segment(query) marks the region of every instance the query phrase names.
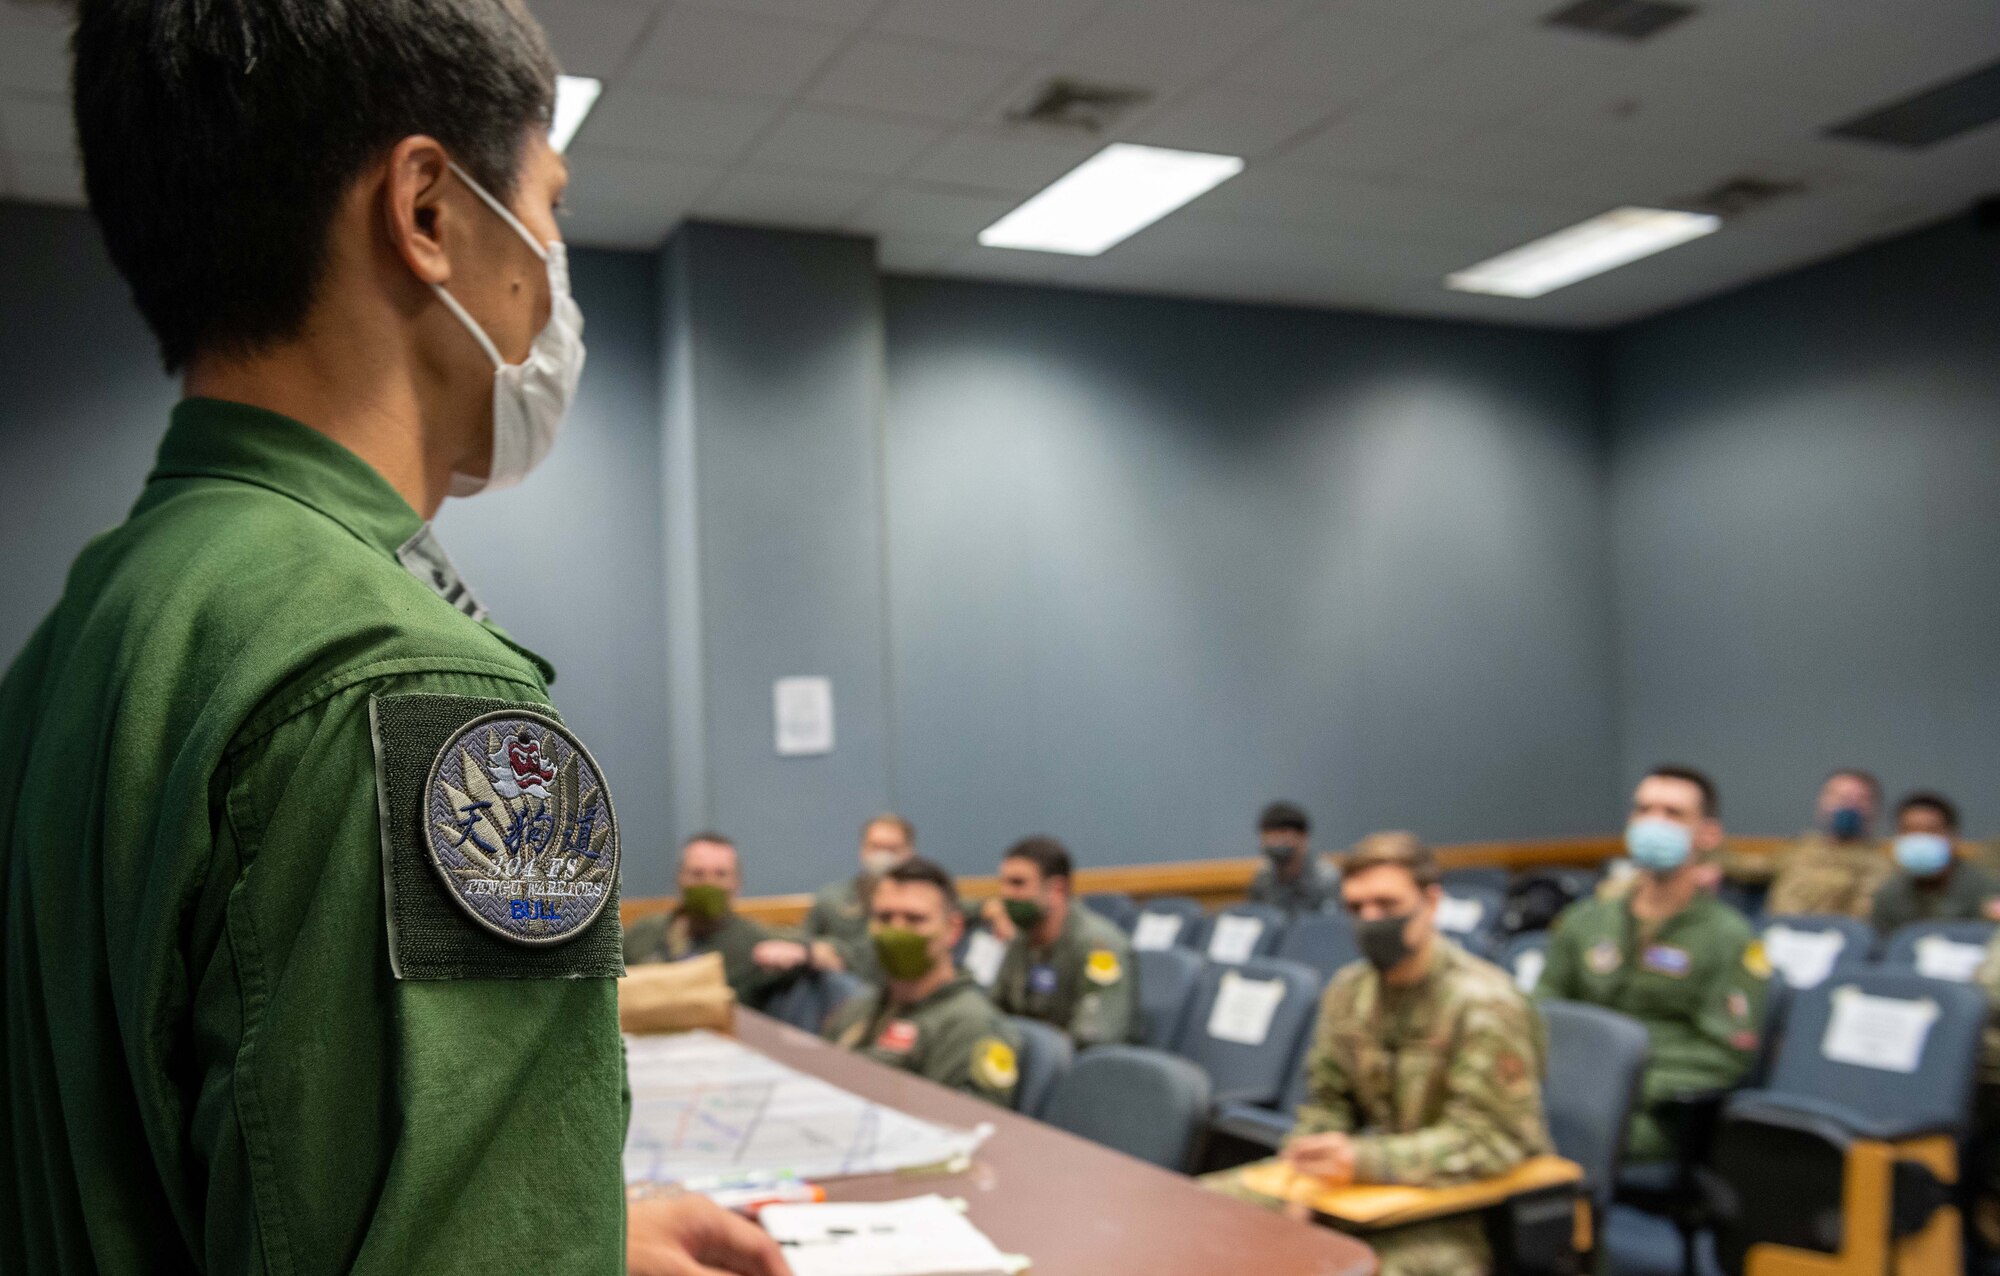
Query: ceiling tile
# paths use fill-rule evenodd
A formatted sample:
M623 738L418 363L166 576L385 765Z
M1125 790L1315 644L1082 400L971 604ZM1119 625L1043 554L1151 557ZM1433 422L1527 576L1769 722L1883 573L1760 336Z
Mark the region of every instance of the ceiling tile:
M742 170L731 175L696 204L696 214L709 218L806 229L839 229L848 213L875 191L877 182L831 176Z
M927 273L936 269L954 252L962 246L961 241L898 233L884 235L877 240L877 267L886 272Z
M627 79L645 85L716 90L727 93L789 97L805 84L843 41L838 29L676 6L664 12L624 72Z
M786 113L759 145L751 158L761 166L881 176L893 175L905 167L943 134L943 130L931 125L844 113L797 110Z
M993 53L950 49L923 42L874 36L857 39L829 67L807 95L814 102L955 122L969 116L1019 72L1020 60Z
M1420 165L1429 157L1461 141L1475 131L1475 125L1459 115L1410 110L1388 110L1365 107L1341 116L1283 151L1274 162L1346 171L1391 171Z
M578 146L591 145L654 155L728 159L741 155L779 112L783 104L776 99L735 97L682 91L647 89L619 82L609 87L578 133Z
M1063 66L1126 80L1155 90L1205 79L1258 40L1278 29L1293 15L1294 5L1253 0L1116 0L1065 38L1056 58Z
M1316 13L1271 36L1232 63L1222 75L1223 81L1252 91L1319 96L1330 109L1362 99L1466 41L1468 37L1416 23L1333 10Z
M537 6L536 13L565 72L607 79L618 72L658 7L654 0L562 0Z
M19 91L61 95L67 93L69 22L58 6L50 5L30 7L10 4L0 8L0 91Z
M873 26L887 33L1022 53L1044 52L1055 47L1063 35L1104 4L1103 0L976 0L894 0Z
M914 187L897 187L886 190L848 219L848 225L857 230L921 235L970 243L977 234L1013 208L1016 201Z
M1500 31L1444 49L1437 57L1416 67L1369 99L1372 107L1455 115L1487 123L1501 123L1555 99L1588 94L1615 95L1629 86L1640 66L1638 52L1620 42L1581 36L1539 26Z
M1133 128L1119 131L1123 137L1140 143L1258 158L1308 129L1326 116L1329 108L1318 97L1272 97L1224 88L1194 92L1147 116Z
M1087 136L1019 127L1014 129L967 129L947 139L912 170L911 179L927 183L987 189L1021 195L1037 191L1101 148L1104 140Z
M714 165L611 151L592 146L578 146L568 153L571 177L564 203L580 212L608 209L654 209L678 211L688 206L719 178L722 170Z
M1502 127L1477 133L1428 157L1420 167L1425 178L1443 186L1461 185L1489 191L1511 191L1543 197L1595 199L1608 208L1622 204L1657 205L1681 201L1743 171L1747 158L1726 143L1692 150L1614 143L1580 135Z

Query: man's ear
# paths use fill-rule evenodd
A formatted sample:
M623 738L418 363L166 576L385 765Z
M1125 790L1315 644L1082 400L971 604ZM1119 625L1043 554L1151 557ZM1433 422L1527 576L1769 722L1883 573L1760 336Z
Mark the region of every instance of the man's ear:
M444 195L452 184L448 156L441 144L429 136L416 135L402 139L392 148L385 163L381 185L383 221L393 248L417 279L426 284L444 284L450 280L450 262L445 240L453 208Z
M1724 840L1724 831L1720 821L1712 817L1704 817L1696 825L1693 832L1693 846L1699 853L1708 854L1720 849Z

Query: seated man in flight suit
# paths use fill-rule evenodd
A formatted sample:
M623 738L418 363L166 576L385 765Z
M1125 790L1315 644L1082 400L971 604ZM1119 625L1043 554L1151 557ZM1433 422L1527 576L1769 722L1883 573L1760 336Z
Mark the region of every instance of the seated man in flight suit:
M1078 1047L1136 1040L1140 1027L1136 973L1128 938L1119 927L1077 903L1072 895L1073 864L1069 851L1053 837L1032 836L1009 848L1000 867L1001 909L995 931L1011 940L994 983L994 1001L1007 1013L1043 1020L1067 1031Z
M639 919L625 930L624 949L626 964L678 961L714 952L722 955L726 978L741 1004L757 1009L788 975L786 962L771 959L772 949L796 948L795 937L778 933L733 910L741 886L739 859L734 842L717 832L702 832L691 837L682 847L678 874L681 902L669 912Z
M1431 851L1408 832L1385 832L1362 839L1343 866L1341 893L1365 958L1338 971L1324 996L1307 1066L1309 1089L1281 1158L1294 1169L1337 1186L1351 1184L1449 1185L1497 1176L1552 1148L1540 1100L1547 1039L1539 1014L1503 970L1472 956L1436 931L1439 868ZM1367 1237L1379 1255L1381 1276L1479 1276L1492 1270L1482 1219L1472 1215L1410 1225ZM1278 1204L1243 1187L1236 1170L1206 1178L1208 1185L1256 1204Z
M947 871L927 860L911 856L878 876L870 896L869 933L875 961L884 974L884 984L834 1010L823 1035L842 1047L955 1089L1010 1106L1018 1080L1019 1033L971 978L957 969L952 955L965 925L954 881Z

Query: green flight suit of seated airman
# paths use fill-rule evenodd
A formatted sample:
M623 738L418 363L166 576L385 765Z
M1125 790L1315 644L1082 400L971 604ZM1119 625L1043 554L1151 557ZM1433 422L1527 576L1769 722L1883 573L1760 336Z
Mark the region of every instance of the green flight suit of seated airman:
M863 875L827 885L816 894L805 921L805 933L808 940L823 940L832 946L846 970L872 983L880 983L882 976L869 935L869 913L866 892L874 880Z
M993 1001L1006 1013L1042 1020L1068 1032L1079 1047L1136 1040L1140 1027L1136 971L1128 938L1118 926L1073 901L1061 930L1046 950L1035 950L1028 934L1017 934L1005 954L995 980Z
M1675 1094L1730 1087L1738 1082L1753 1062L1760 1040L1770 969L1759 940L1741 914L1707 893L1697 893L1688 905L1647 932L1629 910L1629 897L1580 901L1561 913L1552 927L1546 964L1535 991L1538 998L1557 998L1597 1004L1637 1018L1648 1030L1651 1052L1641 1097L1629 1130L1627 1156L1634 1161L1661 1160L1673 1155L1673 1142L1650 1107Z
M1308 1092L1292 1136L1345 1132L1354 1135L1355 1183L1443 1186L1494 1177L1552 1149L1540 1098L1548 1044L1540 1015L1505 972L1439 937L1424 976L1412 986L1390 988L1368 962L1353 962L1339 971L1323 996L1313 1044L1307 1059ZM1366 1236L1380 1258L1380 1276L1480 1276L1492 1267L1482 1221L1473 1216L1416 1224ZM1275 1208L1280 1202L1249 1191L1232 1170L1205 1177L1204 1183L1242 1199Z
M678 908L634 922L625 935L624 954L627 964L681 961L713 952L722 955L726 979L741 1004L758 1010L777 989L802 972L795 970L766 970L755 963L752 954L757 944L768 939L798 940L797 934L774 930L732 911L711 925L700 925Z
M845 1003L831 1015L822 1035L839 1046L945 1086L1011 1107L1018 1080L1019 1032L969 976L960 972L949 982L912 1005L895 1005L887 988L879 988Z
M1979 865L1956 857L1939 876L1923 880L1900 868L1876 891L1871 919L1878 933L1886 937L1902 926L1921 921L2000 920L2000 880Z
M13 772L0 791L0 866L7 951L0 980L0 1208L9 1271L55 1276L157 1273L608 1273L623 1270L622 1079L615 837L601 782L549 707L547 666L487 623L412 509L375 470L323 434L264 410L199 398L176 406L154 470L127 521L82 551L59 602L0 683L0 750Z

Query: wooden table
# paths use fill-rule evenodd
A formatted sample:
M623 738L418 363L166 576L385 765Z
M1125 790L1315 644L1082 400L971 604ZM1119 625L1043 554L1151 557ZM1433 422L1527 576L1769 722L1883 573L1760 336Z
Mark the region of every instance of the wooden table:
M949 1175L885 1175L837 1179L826 1183L829 1201L880 1201L934 1192L967 1199L971 1218L1003 1251L1029 1255L1034 1276L1291 1276L1367 1276L1375 1270L1374 1254L1359 1242L1336 1231L1293 1221L1204 1189L1186 1176L1171 1173L1039 1122L846 1052L755 1012L738 1010L737 1038L772 1058L861 1096L925 1119L965 1129L986 1121L996 1127L966 1172Z

